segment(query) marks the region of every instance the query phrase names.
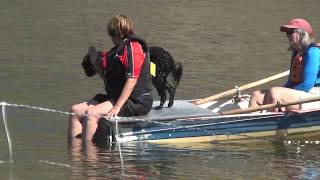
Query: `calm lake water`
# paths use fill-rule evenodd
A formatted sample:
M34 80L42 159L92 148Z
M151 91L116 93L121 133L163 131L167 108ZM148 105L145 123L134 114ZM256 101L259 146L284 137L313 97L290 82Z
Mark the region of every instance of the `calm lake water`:
M91 97L98 92L103 92L103 83L97 78L86 78L80 65L82 58L91 44L100 49L105 48L109 49L112 45L106 31L106 24L113 15L122 13L133 17L136 33L145 38L150 45L161 46L170 51L176 61L180 61L184 67L184 75L177 93L177 99L203 98L223 91L285 71L289 64L289 57L287 40L284 34L279 32L279 26L294 17L306 18L310 21L315 32L320 33L320 0L273 0L263 1L243 0L239 1L233 0L138 0L134 1L124 0L115 1L105 0L86 1L82 0L0 0L0 101L16 104L23 104L67 111L71 105ZM84 149L80 145L68 150L66 136L68 115L25 108L7 107L7 118L12 138L14 163L9 163L9 152L3 123L0 123L0 179L110 179L320 179L320 144L305 142L286 142L273 143L267 139L241 144L178 144L174 146L163 146L145 143L123 144L121 148L103 149L92 147ZM264 86L281 85L285 78ZM315 36L319 41L319 34ZM119 154L121 149L122 159Z

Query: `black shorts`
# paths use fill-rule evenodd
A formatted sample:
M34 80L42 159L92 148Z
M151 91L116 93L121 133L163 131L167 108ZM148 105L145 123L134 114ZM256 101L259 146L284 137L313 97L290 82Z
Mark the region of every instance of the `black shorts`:
M151 94L147 94L149 95L143 95L136 97L131 97L131 95L119 111L118 116L122 117L127 116L135 116L144 115L148 113L151 110L152 106L153 99ZM101 103L106 101L110 101L114 106L115 104L117 99L113 97L111 97L105 94L98 94L94 96L92 100L97 101L95 102Z

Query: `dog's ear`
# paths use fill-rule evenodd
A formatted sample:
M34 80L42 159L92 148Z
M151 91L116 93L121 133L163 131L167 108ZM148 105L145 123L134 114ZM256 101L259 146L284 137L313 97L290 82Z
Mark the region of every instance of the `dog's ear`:
M89 54L85 55L83 59L82 64L81 64L85 72L86 76L91 77L95 75L96 73L96 72L92 64L91 63Z

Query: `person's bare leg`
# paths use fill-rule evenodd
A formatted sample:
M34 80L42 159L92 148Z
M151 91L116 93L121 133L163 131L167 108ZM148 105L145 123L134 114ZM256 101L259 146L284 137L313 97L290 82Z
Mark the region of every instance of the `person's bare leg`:
M263 91L257 90L253 92L250 99L249 104L250 109L252 107L258 107L262 105L264 101L265 93Z
M270 95L269 100L270 98L270 103L275 103L279 102L280 103L284 103L288 102L297 101L301 99L301 92L293 89L282 87L274 87L270 89ZM293 106L288 106L284 109L288 110L296 110L300 109L300 106L298 105L291 105ZM277 108L275 108L274 111L277 111Z
M94 106L92 105L87 105L89 104L85 102L83 103L77 104L72 106L71 109L71 113L75 113L75 115L70 115L69 119L68 134L68 138L70 139L75 137L79 134L81 134L82 130L82 126L81 121L84 116L83 115L89 107Z
M88 117L84 122L83 127L82 134L82 138L83 142L87 141L91 141L94 134L97 128L97 123L100 116L103 116L107 114L113 107L112 103L110 101L106 101L88 109L87 111Z

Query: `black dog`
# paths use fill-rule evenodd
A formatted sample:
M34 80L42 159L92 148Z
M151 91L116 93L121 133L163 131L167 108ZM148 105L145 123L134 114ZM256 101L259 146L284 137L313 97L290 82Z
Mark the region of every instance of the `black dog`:
M150 57L150 61L154 63L156 66L156 73L155 78L153 75L152 78L152 83L153 85L156 89L160 97L160 105L155 109L162 109L163 106L166 100L166 95L167 97L166 91L168 91L170 97L168 105L168 108L172 106L174 102L175 93L183 74L183 67L181 63L175 63L174 59L173 58L168 51L167 51L160 47L150 47L149 50ZM172 85L167 82L167 78L169 74L171 74L173 78L173 85Z
M168 107L172 106L174 102L174 98L177 86L178 86L183 74L183 68L181 63L176 63L172 57L169 52L160 47L149 47L150 60L156 65L156 75L154 78L152 75L152 82L158 93L160 97L160 105L155 109L161 109L166 101L166 91L168 91L170 96ZM112 125L111 123L103 119L99 119L98 127L93 137L93 142L99 147L110 147L112 142L115 142L115 138ZM104 79L103 71L101 68L100 63L101 63L98 57L100 53L96 51L94 47L89 47L88 54L83 58L82 65L86 75L89 77L99 74L102 79ZM173 81L173 86L167 82L167 77L172 73Z

